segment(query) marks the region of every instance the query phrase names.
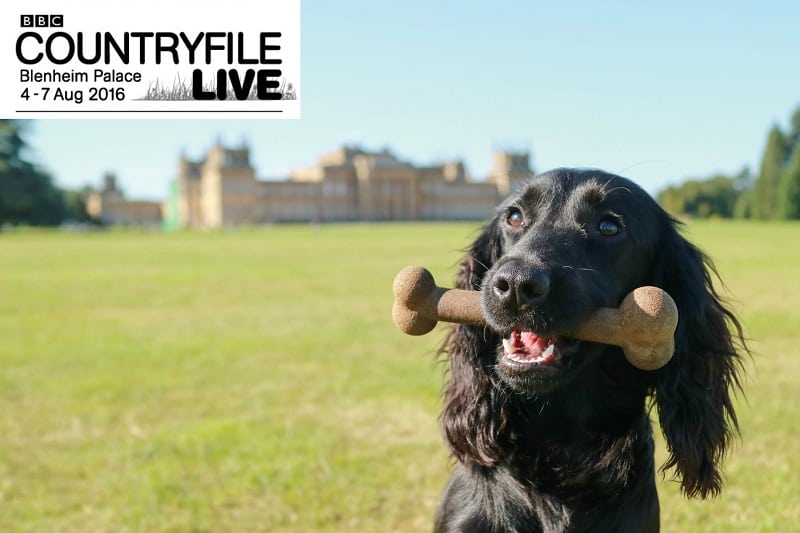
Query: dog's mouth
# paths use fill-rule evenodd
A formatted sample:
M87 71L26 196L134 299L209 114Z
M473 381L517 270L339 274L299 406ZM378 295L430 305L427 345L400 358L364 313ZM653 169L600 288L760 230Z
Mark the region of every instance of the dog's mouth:
M564 356L576 352L580 341L560 336L540 336L533 332L525 330L512 330L510 335L502 340L503 350L503 363L517 370L523 370L535 367L557 366Z

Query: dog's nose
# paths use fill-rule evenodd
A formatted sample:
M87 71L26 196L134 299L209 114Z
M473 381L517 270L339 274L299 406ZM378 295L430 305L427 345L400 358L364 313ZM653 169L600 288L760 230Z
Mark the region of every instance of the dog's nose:
M507 263L497 270L492 281L492 292L502 304L512 311L525 311L528 307L541 301L546 297L550 287L550 277L548 273L538 268L524 267L514 263Z

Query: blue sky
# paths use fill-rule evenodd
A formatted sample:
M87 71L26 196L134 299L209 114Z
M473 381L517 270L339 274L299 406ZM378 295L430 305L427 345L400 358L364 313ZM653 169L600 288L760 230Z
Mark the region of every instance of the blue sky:
M115 171L130 197L164 198L169 180L175 176L179 151L198 157L217 138L232 144L248 138L259 177L281 177L291 168L311 164L319 154L346 142L377 149L388 145L401 157L419 163L455 157L464 158L472 175L481 180L488 173L493 148L530 148L537 172L559 166L592 166L629 176L653 193L667 184L720 172L734 172L746 165L757 171L768 129L774 123L786 124L792 111L800 105L800 1L641 2L437 1L372 2L305 0L302 5L302 120L41 120L34 123L29 136L39 162L50 170L60 185L70 187L99 182L103 171Z

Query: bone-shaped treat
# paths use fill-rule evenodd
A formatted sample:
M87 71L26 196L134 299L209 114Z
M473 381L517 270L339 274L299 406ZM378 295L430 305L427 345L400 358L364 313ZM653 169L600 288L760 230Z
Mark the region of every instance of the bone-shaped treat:
M661 288L646 286L637 288L626 296L618 309L601 308L591 317L566 336L586 341L621 346L629 363L642 370L655 370L666 364L674 353L674 334L678 320L677 307L672 298ZM430 272L422 267L410 266L399 272L394 281L393 287L395 299L392 312L395 325L405 333L412 335L422 335L432 330L438 321L452 322L473 325L487 325L480 304L480 291L441 288L437 286Z

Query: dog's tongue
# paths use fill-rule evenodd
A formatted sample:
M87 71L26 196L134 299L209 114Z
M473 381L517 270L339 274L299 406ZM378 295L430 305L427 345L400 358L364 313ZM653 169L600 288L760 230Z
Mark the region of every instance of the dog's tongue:
M512 334L512 339L518 336L519 338L519 342L524 346L527 351L532 353L543 352L547 349L548 345L552 343L551 339L544 337L540 337L533 333L528 331L524 331L520 332L515 332L517 335Z
M515 360L521 361L548 362L555 358L559 355L556 345L557 339L548 337L541 337L532 332L515 330L511 332L510 337L502 340L505 353L510 357Z

